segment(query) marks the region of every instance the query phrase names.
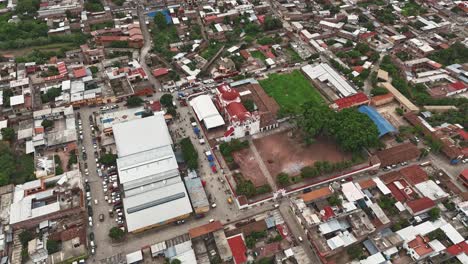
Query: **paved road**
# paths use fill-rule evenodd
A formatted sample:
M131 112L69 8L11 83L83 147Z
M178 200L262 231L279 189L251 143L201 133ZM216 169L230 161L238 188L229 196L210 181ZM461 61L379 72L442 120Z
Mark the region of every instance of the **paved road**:
M284 220L287 224L294 237L297 239L295 240L299 242L298 237L302 237L303 239L302 245L307 255L312 263L322 263L320 259L312 248L312 246L302 228L297 221L289 205L289 199L284 199L280 202L280 206L279 208L282 216Z
M468 190L457 179L457 178L463 170L468 168L468 164L462 164L462 163L455 165L451 165L447 159L439 154L430 153L429 158L429 159L433 164L437 168L439 168L445 171L447 175L451 178L453 183L461 190L466 192Z
M146 24L144 11L139 5L137 10L139 18L140 24L144 39L144 45L141 50L140 53L140 64L147 74L149 82L151 82L151 83L156 91L160 91L161 87L162 87L159 81L152 74L152 72L150 68L146 63L146 58L149 51L151 50L152 46L152 38L150 33Z
M83 108L79 110L82 122L84 139L81 145L84 146L87 154L87 161L83 162L81 153L80 156L82 165L85 162L88 164L89 176L87 178L90 183L92 200L93 216L93 227L89 228L89 232L94 232L95 236L95 242L97 246L97 253L95 257L98 259L104 257L104 252L100 249L105 249L110 242L108 235L108 232L112 226L116 226L115 220L110 218L107 211L111 208L104 199L104 195L101 178L97 175L95 158L89 119L89 115L91 115L96 108ZM98 218L99 214L105 214L105 222L99 222ZM94 204L94 199L98 199L98 205Z

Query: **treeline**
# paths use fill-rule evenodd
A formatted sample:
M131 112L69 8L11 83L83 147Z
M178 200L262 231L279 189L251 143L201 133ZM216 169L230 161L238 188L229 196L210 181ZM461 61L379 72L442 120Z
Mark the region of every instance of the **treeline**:
M4 41L0 41L0 49L17 49L35 46L40 46L59 43L70 43L74 44L78 46L85 43L89 37L88 35L81 33L71 33L73 34L61 35L57 35L36 37L28 38L8 39Z
M358 153L364 148L378 147L380 143L378 136L379 132L376 126L369 117L364 114L359 112L356 108L348 108L338 112L334 112L326 106L312 103L307 103L302 106L302 114L296 119L299 127L306 133L305 140L308 144L312 144L317 136L329 136L333 137L343 150L351 152Z
M34 165L33 156L24 154L17 155L13 152L9 145L5 142L0 142L0 186L6 185L11 183L16 184L21 184L28 181L35 179L34 174Z
M189 137L188 137L181 139L180 143L183 156L188 168L192 170L194 170L198 168L198 153L192 143Z

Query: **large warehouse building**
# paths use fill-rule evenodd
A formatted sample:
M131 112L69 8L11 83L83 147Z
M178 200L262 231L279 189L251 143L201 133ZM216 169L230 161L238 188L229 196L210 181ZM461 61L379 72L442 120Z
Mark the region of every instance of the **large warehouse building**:
M124 193L123 204L129 232L138 232L169 223L188 217L192 209L184 184L179 174L177 162L172 147L172 141L162 112L153 116L113 125L113 131L116 143L118 155L117 164L120 183L123 187Z

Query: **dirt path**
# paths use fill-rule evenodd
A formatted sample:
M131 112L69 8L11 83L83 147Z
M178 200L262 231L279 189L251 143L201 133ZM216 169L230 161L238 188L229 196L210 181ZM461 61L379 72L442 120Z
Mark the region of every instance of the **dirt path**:
M268 169L264 163L263 160L258 151L252 140L253 139L249 139L249 146L251 150L254 155L259 167L263 174L266 178L270 185L274 193L275 192L277 191L276 181L275 183L274 179Z

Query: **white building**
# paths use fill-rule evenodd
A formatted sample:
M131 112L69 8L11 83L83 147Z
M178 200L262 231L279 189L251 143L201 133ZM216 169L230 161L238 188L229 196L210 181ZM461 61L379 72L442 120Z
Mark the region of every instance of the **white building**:
M153 116L117 124L112 127L116 143L118 155L117 163L119 178L125 193L123 200L124 210L127 222L127 228L129 232L139 232L154 227L163 225L186 217L193 211L185 187L179 174L177 162L172 147L172 141L162 112L158 112Z
M223 109L229 122L227 129L224 135L224 140L228 141L232 139L246 137L244 136L255 134L260 132L260 116L257 111L249 112L241 102L241 94L235 89L226 84L222 84L217 88L218 96L218 101L220 105Z

